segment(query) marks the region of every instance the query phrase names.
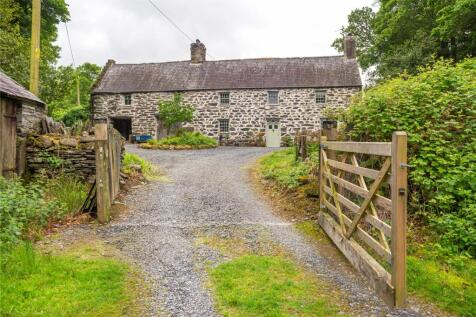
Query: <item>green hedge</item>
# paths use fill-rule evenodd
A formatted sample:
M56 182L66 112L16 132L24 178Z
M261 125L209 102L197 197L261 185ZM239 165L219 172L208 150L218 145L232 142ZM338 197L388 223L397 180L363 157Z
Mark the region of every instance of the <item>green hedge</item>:
M363 141L390 141L393 130L408 131L408 145L409 163L415 167L409 170L410 194L410 212L432 221L441 236L441 242L456 252L465 251L476 257L476 57L455 65L441 61L436 63L433 67L422 69L420 74L413 76L404 75L371 88L354 100L349 110L344 114L343 119L346 125L346 134L354 140Z

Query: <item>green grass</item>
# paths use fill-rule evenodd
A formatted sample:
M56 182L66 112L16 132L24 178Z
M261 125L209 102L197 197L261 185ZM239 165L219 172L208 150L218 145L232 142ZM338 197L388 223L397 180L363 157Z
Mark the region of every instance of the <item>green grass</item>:
M45 187L46 191L46 195L55 199L63 205L63 209L67 215L76 214L84 202L86 198L89 189L89 185L84 181L73 175L69 175L65 174L52 179L46 180Z
M217 146L217 141L198 132L181 132L175 136L171 136L158 140L150 140L145 144L140 146L144 148L167 149L173 149L210 148Z
M290 189L297 188L300 184L299 179L306 176L310 173L312 166L312 162L296 162L294 155L294 148L290 148L283 150L274 152L262 158L259 163L259 169L262 177L276 181L278 185Z
M232 317L237 316L244 317L248 316L252 317L257 316L269 317L274 316L328 316L343 316L335 306L331 304L331 300L326 296L327 292L319 287L317 283L294 264L280 257L270 256L246 255L220 265L212 269L210 274L212 284L216 297L219 312L225 316Z
M123 159L122 164L122 170L126 173L130 174L133 170L131 169L131 165L140 165L142 172L143 176L148 180L155 180L161 177L159 168L147 160L142 158L138 155L126 152Z
M413 256L409 256L407 260L408 280L408 287L410 293L434 303L442 309L463 317L476 317L476 261L472 260L468 260L462 268L458 269L446 266L436 259L432 258L424 258Z
M97 258L93 259L80 259L65 255L43 255L32 249L31 245L24 243L8 254L3 254L4 260L0 268L0 316L9 316L119 316L128 315L133 310L132 297L126 290L128 288L127 277L128 267L124 264L112 259Z

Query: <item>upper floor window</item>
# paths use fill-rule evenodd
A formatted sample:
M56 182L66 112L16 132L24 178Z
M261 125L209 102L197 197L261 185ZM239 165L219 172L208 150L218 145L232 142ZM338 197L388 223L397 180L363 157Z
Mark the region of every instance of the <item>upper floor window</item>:
M124 104L127 105L131 105L132 101L132 96L130 94L126 94L125 96L124 94Z
M229 131L229 119L220 119L219 122L219 129L220 133L228 133Z
M273 105L277 105L279 102L279 92L277 91L268 91L268 104Z
M321 104L326 103L326 91L324 90L316 90L315 95L316 93L316 103Z
M220 104L227 105L230 103L230 92L220 92L219 94L220 100Z

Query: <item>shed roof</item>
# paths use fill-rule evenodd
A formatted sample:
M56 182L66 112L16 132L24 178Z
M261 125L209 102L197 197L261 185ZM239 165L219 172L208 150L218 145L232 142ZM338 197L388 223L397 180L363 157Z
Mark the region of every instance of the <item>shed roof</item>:
M19 84L0 70L0 94L5 95L11 98L25 100L42 104L44 105L45 103L32 93Z
M325 57L278 58L243 59L235 60L206 61L199 64L193 64L189 61L137 64L109 64L102 75L100 80L93 89L91 93L121 93L146 92L236 89L304 88L323 87L358 87L362 86L358 65L356 59L348 59L343 56L327 56Z

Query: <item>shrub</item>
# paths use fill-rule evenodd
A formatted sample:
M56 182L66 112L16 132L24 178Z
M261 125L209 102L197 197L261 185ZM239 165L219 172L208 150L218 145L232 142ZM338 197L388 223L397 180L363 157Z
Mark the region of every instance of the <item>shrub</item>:
M39 184L34 184L24 185L18 179L7 180L0 176L0 247L3 248L18 242L28 231L33 231L39 229L47 224L49 218L56 214L63 214L63 206L55 200L46 200L44 196L44 192Z
M189 132L183 131L176 136L172 136L158 140L149 140L144 148L169 149L191 149L212 148L217 146L217 142L215 139L205 136L198 132Z
M457 245L457 249L471 251L474 257L474 231L461 229L474 227L474 216L476 212L476 57L455 65L442 61L438 62L431 68L421 69L421 73L415 76L404 75L371 88L354 101L348 111L344 114L343 119L347 127L347 133L352 139L360 141L390 141L393 130L408 131L408 149L409 163L415 167L409 170L410 193L409 198L410 212L430 218L444 216L435 222L443 241L449 245ZM456 226L460 232L456 234Z
M133 172L132 165L140 165L142 174L147 180L153 180L157 179L160 175L159 168L148 161L135 154L129 153L125 153L122 163L122 169L124 172L129 174Z
M191 106L183 104L182 94L178 93L174 93L172 100L164 100L159 102L158 109L158 113L165 126L167 130L167 136L169 133L171 128L175 125L179 123L192 121L194 109Z

